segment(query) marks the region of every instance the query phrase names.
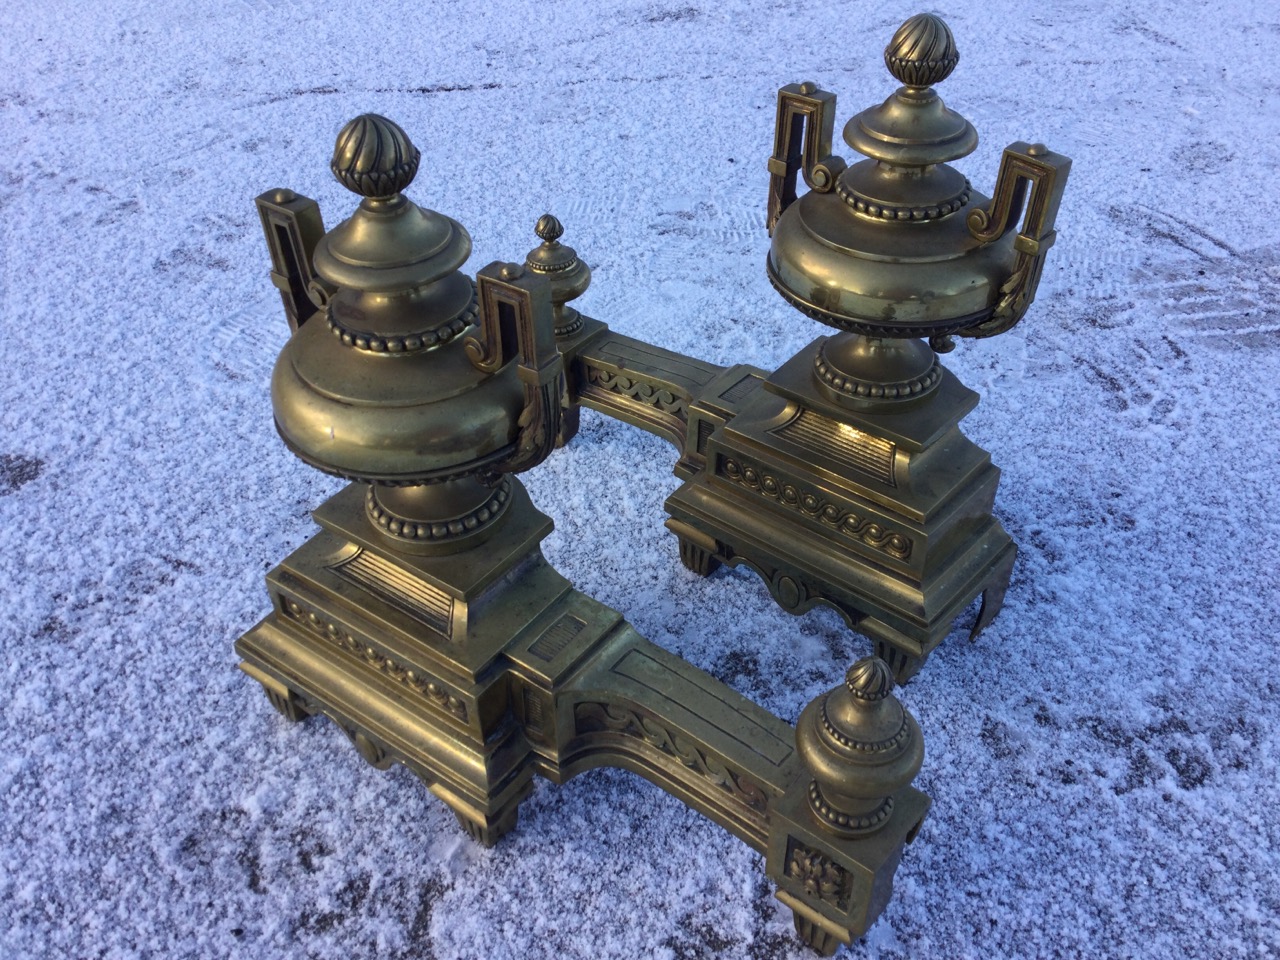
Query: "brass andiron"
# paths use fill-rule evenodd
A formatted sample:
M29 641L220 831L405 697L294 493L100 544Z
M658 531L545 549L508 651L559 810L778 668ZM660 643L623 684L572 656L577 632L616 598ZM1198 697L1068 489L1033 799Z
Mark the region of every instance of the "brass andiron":
M322 530L267 575L272 612L235 643L242 667L288 720L327 714L374 767L403 763L450 807L471 837L488 846L512 828L536 773L558 784L596 765L619 766L644 776L731 831L765 856L766 871L804 940L826 955L865 932L886 905L903 847L915 837L930 801L910 785L924 758L920 729L894 697L891 668L874 656L854 663L843 685L809 704L795 729L711 677L644 639L618 613L577 591L545 561L539 545L553 525L533 504L516 474L534 467L576 431L576 404L595 395L645 397L645 385L625 388L583 353L619 341L568 304L587 288L591 273L560 240L561 224L547 215L536 226L541 243L523 265L492 263L473 281L460 271L472 244L462 225L404 196L418 169L419 153L398 125L368 114L347 123L338 137L331 170L361 201L353 216L325 234L316 202L286 190L268 191L257 200L287 318L294 331L276 363L271 389L276 425L287 447L308 464L353 482L314 512ZM638 421L656 407L636 401L625 409ZM562 352L575 357L576 377L566 380ZM715 405L731 382L698 407L733 412ZM654 413L659 429L680 417Z
M933 87L953 72L959 57L949 27L938 17L923 13L904 22L883 54L889 71L903 85L885 101L854 116L843 129L846 143L866 158L850 166L830 152L836 97L809 83L787 85L779 91L766 220L773 239L765 270L780 295L802 313L840 331L815 340L773 373L742 365L725 368L667 351L588 321L561 340L571 402L582 403L666 438L680 451L675 473L685 481L666 501L667 527L678 537L683 564L705 576L721 563L746 564L760 574L781 607L798 614L822 602L838 610L851 627L869 637L901 682L914 675L971 601L983 596L971 639L987 626L1001 608L1017 549L991 512L1000 473L986 453L962 435L957 424L979 400L937 361L960 337L982 338L1006 332L1021 320L1035 295L1071 161L1040 144L1014 143L1004 151L993 200L980 195L950 163L977 148L973 125L945 106ZM802 176L810 191L797 199L797 176Z

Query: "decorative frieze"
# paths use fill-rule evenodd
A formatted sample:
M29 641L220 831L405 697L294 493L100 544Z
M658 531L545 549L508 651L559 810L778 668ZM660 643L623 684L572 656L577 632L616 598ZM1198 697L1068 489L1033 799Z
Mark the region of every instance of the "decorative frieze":
M318 635L331 641L334 645L380 671L384 675L414 691L423 699L465 723L468 715L465 703L455 695L440 681L416 668L408 666L357 639L352 633L289 598L282 598L284 612L289 617Z
M720 457L717 466L717 474L833 528L837 532L881 551L898 560L908 560L912 549L912 541L902 534L829 500L823 495L785 478L770 473L756 464L742 458Z
M637 739L675 759L756 813L763 815L768 812L768 799L760 787L743 773L734 769L705 749L664 726L656 717L642 710L603 702L585 701L575 706L576 732L580 734L601 731L606 731Z

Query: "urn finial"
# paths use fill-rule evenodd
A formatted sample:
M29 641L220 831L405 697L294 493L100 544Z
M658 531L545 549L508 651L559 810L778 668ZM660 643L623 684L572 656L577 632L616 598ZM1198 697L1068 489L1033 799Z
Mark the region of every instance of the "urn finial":
M797 748L812 778L808 792L811 810L821 824L836 835L850 837L873 832L885 824L892 814L895 794L910 783L920 769L924 757L920 728L893 694L894 680L889 664L876 656L858 660L847 672L845 684L812 701L803 712L797 725Z
M884 52L885 63L892 75L906 86L920 88L927 87L945 80L958 64L959 54L952 34L946 23L940 18L932 14L922 13L911 17L898 28Z
M416 176L421 155L401 126L378 114L361 114L346 124L338 134L330 167L335 177L350 190L370 199L388 199L406 189Z
M588 265L579 259L574 248L560 242L565 230L562 224L553 214L545 213L537 221L533 230L542 243L528 253L524 266L550 279L555 319L555 334L558 339L565 340L577 335L583 328L582 316L568 303L583 294L591 282L591 271Z

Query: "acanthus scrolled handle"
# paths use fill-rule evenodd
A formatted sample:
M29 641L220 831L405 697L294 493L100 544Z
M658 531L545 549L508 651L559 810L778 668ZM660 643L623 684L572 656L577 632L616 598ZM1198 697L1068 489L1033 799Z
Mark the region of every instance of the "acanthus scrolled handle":
M1049 150L1042 144L1015 142L1004 151L992 200L988 207L975 209L968 215L967 224L971 235L984 244L996 241L1013 229L1025 207L1022 225L1013 245L1017 255L1012 272L1000 288L1000 297L991 316L978 324L956 332L961 336L975 338L989 337L1008 331L1020 321L1034 298L1042 272L1046 253L1056 240L1055 220L1071 167L1071 159Z
M832 155L831 148L836 94L820 90L811 82L786 85L779 90L773 155L768 160L770 184L767 214L767 225L770 236L784 210L796 200L796 176L801 172L809 189L822 193L830 192L846 165L843 159Z
M541 463L553 450L560 425L565 387L563 360L556 345L550 283L545 278L516 264L495 261L477 273L477 288L480 310L480 336L467 337L463 346L474 367L492 375L513 360L517 363L516 373L524 388L524 407L518 419L519 432L512 455L495 466L496 473L520 473Z

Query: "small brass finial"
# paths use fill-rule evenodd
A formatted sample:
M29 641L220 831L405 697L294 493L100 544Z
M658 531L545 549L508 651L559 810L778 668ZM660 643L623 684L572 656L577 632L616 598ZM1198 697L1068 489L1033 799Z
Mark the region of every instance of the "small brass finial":
M548 212L539 218L535 226L535 234L547 244L551 244L558 240L563 234L563 227L559 220Z
M877 657L867 657L856 662L847 672L845 681L847 687L854 697L864 701L879 701L887 697L895 686L895 681L887 662Z
M892 75L906 86L920 88L927 87L945 80L958 64L959 54L952 34L946 23L935 15L922 13L911 17L898 28L884 52L885 63Z
M418 169L420 152L412 143L403 129L391 120L376 114L363 114L348 122L338 134L330 167L335 177L350 190L370 199L387 199L403 191L413 180Z
M591 269L578 258L575 249L558 241L564 232L563 224L551 213L545 213L536 221L534 232L543 242L526 256L525 267L548 278L551 283L555 320L555 332L558 339L565 340L577 335L583 328L583 318L568 304L586 291L591 279Z
M874 832L886 823L893 811L893 795L913 780L923 761L922 737L918 725L892 694L895 680L888 664L876 656L858 660L847 672L845 683L807 705L797 724L797 748L812 778L808 791L811 809L819 822L836 835L848 837Z

